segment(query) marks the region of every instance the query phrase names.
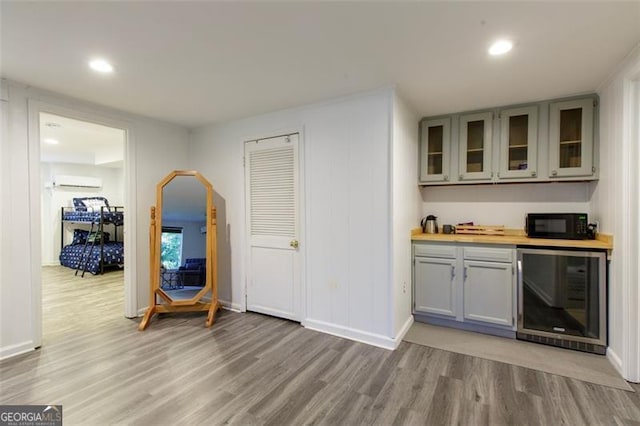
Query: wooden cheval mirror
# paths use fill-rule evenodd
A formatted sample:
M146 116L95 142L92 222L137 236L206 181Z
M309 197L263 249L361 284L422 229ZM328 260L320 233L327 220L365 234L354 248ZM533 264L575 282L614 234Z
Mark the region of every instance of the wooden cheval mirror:
M155 313L184 312L200 311L208 312L206 326L210 327L214 322L216 313L221 307L218 299L217 288L216 212L213 202L213 186L198 171L173 171L157 184L157 205L151 208L150 241L150 297L149 306L138 328L141 331L146 329Z

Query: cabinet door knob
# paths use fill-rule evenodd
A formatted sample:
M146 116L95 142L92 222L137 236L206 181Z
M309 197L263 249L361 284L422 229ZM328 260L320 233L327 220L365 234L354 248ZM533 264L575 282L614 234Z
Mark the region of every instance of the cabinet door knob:
M459 180L463 180L463 176L461 173L459 176Z
M444 177L443 175L444 181L448 181L448 175L444 175Z
M297 249L299 247L299 243L298 240L294 240L296 239L292 240L291 239L289 246L295 249Z
M538 174L534 171L532 171L531 174L532 177L536 177L537 175Z
M557 170L552 170L552 176L557 176Z

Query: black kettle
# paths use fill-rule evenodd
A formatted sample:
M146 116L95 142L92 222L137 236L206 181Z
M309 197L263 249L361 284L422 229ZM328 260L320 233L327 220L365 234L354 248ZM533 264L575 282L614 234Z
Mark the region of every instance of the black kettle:
M421 220L421 224L423 233L431 234L438 233L437 218L437 217L433 215L429 215L427 216Z

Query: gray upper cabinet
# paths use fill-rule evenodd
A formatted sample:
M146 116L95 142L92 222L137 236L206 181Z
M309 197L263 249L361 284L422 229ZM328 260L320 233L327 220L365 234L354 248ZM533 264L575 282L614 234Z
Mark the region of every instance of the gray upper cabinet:
M483 112L473 114L461 115L459 122L459 181L487 181L491 180L493 176L491 158L492 160L493 120L493 112Z
M501 110L499 115L500 121L500 154L498 179L504 179L537 178L538 121L538 105L531 106Z
M422 119L420 126L419 185L437 185L526 182L583 181L598 179L598 121L597 94L550 100L534 103L492 108L484 111L474 111Z
M422 121L420 132L421 141L420 146L420 182L449 182L450 170L451 130L451 118L446 118Z
M594 118L595 100L591 98L582 99L551 103L549 109L550 113L549 120L549 177L553 178L591 176L595 173L593 158L594 144Z

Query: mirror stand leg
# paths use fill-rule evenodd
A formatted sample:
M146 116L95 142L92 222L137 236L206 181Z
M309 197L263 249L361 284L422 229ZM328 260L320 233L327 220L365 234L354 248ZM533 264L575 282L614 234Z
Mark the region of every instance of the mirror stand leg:
M206 323L206 327L211 327L215 321L215 316L216 312L220 310L222 306L221 305L217 300L216 302L212 302L208 312L208 315Z
M154 314L156 309L155 306L150 306L147 310L138 328L139 331L144 331L148 326L152 317Z

